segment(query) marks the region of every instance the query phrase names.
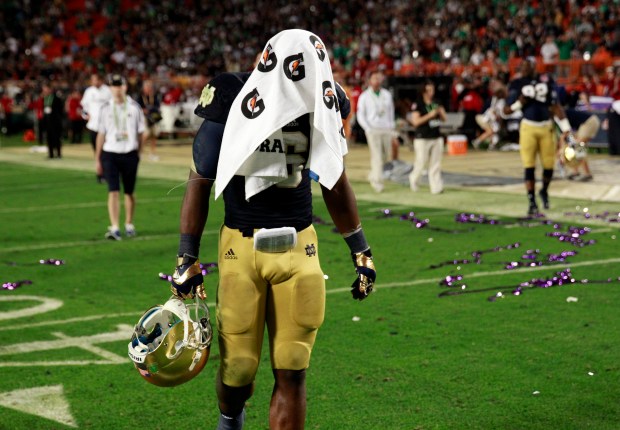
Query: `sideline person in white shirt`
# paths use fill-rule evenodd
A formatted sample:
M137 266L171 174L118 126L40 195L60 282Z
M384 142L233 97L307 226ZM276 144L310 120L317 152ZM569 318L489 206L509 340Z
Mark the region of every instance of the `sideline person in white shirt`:
M121 240L119 225L120 211L120 180L123 184L125 210L125 233L127 237L134 237L136 233L133 223L133 219L135 208L135 197L134 192L139 161L139 155L146 137L146 122L142 109L137 102L126 95L127 87L125 79L119 75L113 75L110 80L112 100L101 107L96 145L96 173L104 177L108 185L108 211L111 225L105 235L108 239Z
M104 84L101 78L98 74L92 74L90 79L91 85L85 91L80 103L82 107L83 117L87 121L86 128L90 131L91 143L94 151L96 148L97 127L99 123L99 113L102 106L112 99L112 95L108 86Z
M357 106L357 114L356 118L359 124L365 132L370 154L370 167L369 182L375 191L380 192L384 190L383 179L383 164L392 157L392 142L395 136L395 116L393 99L391 94L387 89L381 88L385 77L381 71L372 71L369 78L369 87L360 95Z
M108 86L104 84L99 74L93 73L90 78L91 85L85 91L81 100L80 104L82 107L82 117L87 121L86 126L89 133L90 140L93 151L96 151L96 146L97 128L99 121L99 114L101 107L111 99L112 95ZM102 183L103 179L101 176L97 175L97 182Z

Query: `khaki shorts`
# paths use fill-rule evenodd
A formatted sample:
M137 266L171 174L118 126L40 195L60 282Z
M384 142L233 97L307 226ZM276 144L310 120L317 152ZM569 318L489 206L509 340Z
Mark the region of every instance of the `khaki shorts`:
M479 114L475 116L476 123L480 126L481 129L486 130L492 129L492 127L486 116L481 114Z
M596 115L592 115L583 123L582 123L577 131L576 136L578 140L587 142L591 140L597 134L601 124L600 120Z
M228 386L239 387L253 383L259 365L265 327L267 326L272 369L299 370L307 368L317 332L323 321L325 309L325 285L324 276L319 263L317 235L312 226L298 232L297 245L291 250L280 253L267 253L253 250L253 237L243 237L240 231L223 226L220 233L219 252L219 283L217 293L216 315L221 362L222 381Z
M147 125L147 138L151 138L151 137L156 139L158 137L159 133L159 127L158 123L154 123L156 124Z
M531 124L522 120L520 126L520 134L519 143L521 160L524 168L531 168L535 167L537 154L539 154L543 168L546 169L553 169L555 164L556 152L556 141L552 124L538 125Z

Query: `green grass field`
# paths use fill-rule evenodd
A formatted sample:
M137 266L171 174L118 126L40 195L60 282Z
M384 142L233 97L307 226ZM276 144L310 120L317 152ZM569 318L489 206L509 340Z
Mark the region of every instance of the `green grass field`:
M616 224L599 222L583 240L596 239L596 244L577 248L545 234L580 225L580 218L562 221L561 229L535 221L523 224L506 217L500 225L455 223L455 210L383 204L375 198L358 202L379 273L376 293L362 303L351 300L349 286L354 278L347 247L330 225L318 224L322 268L329 277L326 320L319 333L308 375L308 429L339 430L487 429L604 430L620 429L619 303L620 299L620 258ZM2 283L31 280L32 284L0 292L0 429L66 429L70 424L80 429L214 429L218 414L213 382L219 361L216 341L206 368L195 380L173 389L156 388L143 381L126 356L132 326L145 309L168 298L168 285L157 277L160 272L171 273L177 248L178 216L183 187L167 193L177 182L144 178L138 179L136 225L139 237L114 243L103 239L107 221L105 186L96 184L92 173L0 163L0 279ZM267 429L272 380L268 355L264 354L254 394L247 407L247 429ZM511 288L534 278L546 278L569 266L575 279L592 281L548 288L525 288L520 296L511 295ZM224 212L220 199L213 204L203 239L202 262L216 261L217 232ZM547 254L573 250L579 252L563 263L505 270L504 265L537 248L541 261ZM439 298L442 278L461 273L467 294ZM479 264L431 266L453 260L472 259L471 253L517 242L520 248L483 253ZM398 217L410 211L431 223L419 229ZM205 277L210 301L215 297L216 273ZM317 198L314 203L316 216L329 221L323 202ZM66 264L58 266L38 264L40 259L63 259ZM388 206L396 216L386 219L379 210ZM500 290L506 295L492 302L487 299ZM614 282L592 282L611 278Z

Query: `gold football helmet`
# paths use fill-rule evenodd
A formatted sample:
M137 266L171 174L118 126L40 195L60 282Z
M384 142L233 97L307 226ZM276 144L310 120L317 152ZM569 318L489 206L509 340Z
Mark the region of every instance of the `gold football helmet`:
M128 345L128 354L142 377L148 382L158 386L167 387L175 386L191 380L203 369L207 362L209 356L212 337L212 328L210 324L208 306L201 300L196 297L196 302L187 305L181 300L172 296L164 305L156 305L145 312L135 327L133 335Z
M575 167L583 160L587 157L587 146L585 142L581 141L577 141L571 133L566 140L566 144L563 151L563 157L566 165L571 167Z

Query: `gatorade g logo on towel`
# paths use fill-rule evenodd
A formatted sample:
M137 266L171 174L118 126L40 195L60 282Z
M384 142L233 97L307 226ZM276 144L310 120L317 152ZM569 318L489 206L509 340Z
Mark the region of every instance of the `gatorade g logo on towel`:
M284 72L287 77L293 81L299 81L305 78L305 69L304 64L303 53L298 53L298 54L290 56L285 59L283 64Z
M273 50L272 45L268 44L262 54L259 62L256 68L261 72L268 72L272 70L276 67L277 62L277 58L275 52Z
M322 85L323 89L323 100L326 106L330 109L335 107L337 113L339 111L339 107L337 97L335 92L330 81L324 81Z
M265 109L265 105L256 88L243 98L241 108L241 110L244 116L249 119L253 119L259 116Z
M322 61L325 59L325 48L321 41L314 35L311 35L309 39L310 41L314 46L316 50L318 58Z

